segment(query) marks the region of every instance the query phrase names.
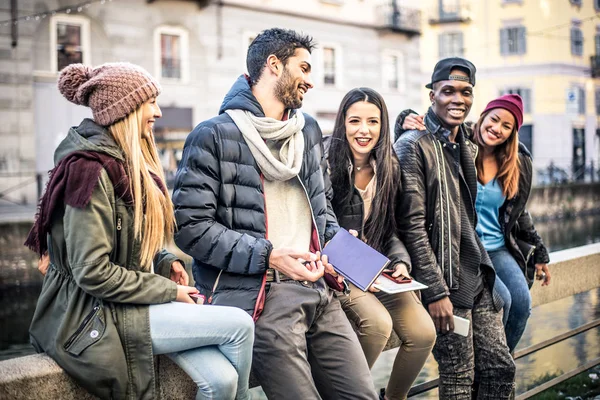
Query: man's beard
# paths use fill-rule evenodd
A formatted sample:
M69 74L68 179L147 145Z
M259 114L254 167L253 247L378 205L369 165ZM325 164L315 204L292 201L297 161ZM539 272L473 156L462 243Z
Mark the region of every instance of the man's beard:
M283 73L281 77L277 82L275 89L275 95L279 101L281 101L286 109L297 109L301 108L302 104L302 100L299 95L298 91L298 87L294 84L293 80L286 67L284 67Z

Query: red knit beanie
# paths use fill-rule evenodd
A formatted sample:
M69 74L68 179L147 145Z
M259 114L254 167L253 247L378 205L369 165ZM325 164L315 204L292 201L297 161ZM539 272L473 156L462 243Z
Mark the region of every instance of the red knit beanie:
M517 130L519 130L523 122L523 102L521 97L517 94L508 94L500 97L488 103L482 114L490 110L497 108L502 108L510 112L515 118L517 126Z
M108 126L126 117L151 98L157 97L161 90L159 83L144 69L131 63L121 62L117 63L107 63L94 68L81 64L70 64L61 71L58 81L59 90L67 100L76 104L90 107L92 111L94 120L99 125Z

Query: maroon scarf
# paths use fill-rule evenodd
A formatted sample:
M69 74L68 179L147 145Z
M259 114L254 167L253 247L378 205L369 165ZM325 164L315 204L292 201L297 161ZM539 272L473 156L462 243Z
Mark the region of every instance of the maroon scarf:
M47 241L46 237L51 228L53 214L60 205L65 204L77 208L84 208L89 202L96 186L102 169L105 169L114 187L115 195L129 205L133 205L133 200L129 185L129 180L122 163L118 160L104 153L88 151L78 151L70 154L59 162L54 169L50 171L50 177L44 194L40 200L34 224L24 244L41 256L47 251ZM167 193L163 183L158 177L152 174L155 181L163 192Z

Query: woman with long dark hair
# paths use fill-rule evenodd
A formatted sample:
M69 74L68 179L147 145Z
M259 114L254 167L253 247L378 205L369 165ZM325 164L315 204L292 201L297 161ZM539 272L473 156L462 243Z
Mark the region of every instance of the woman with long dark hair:
M143 68L127 63L109 63L94 68L75 63L62 70L58 83L59 90L68 101L91 108L93 119L84 119L79 126L71 128L55 152L55 163L35 223L25 244L49 262L30 329L31 341L37 351L46 353L85 389L102 399L156 399L153 355L166 354L188 374L198 386L197 399L249 399L248 382L254 336L252 318L239 308L196 305L191 297L199 292L188 284L188 277L180 260L162 249L173 236L174 213L155 145L153 131L154 121L162 116L156 98L160 92L160 85Z
M369 88L357 88L348 92L341 102L337 115L333 134L328 141L328 160L333 191L329 195L340 226L357 231L360 238L390 259L390 273L395 277L410 275L410 258L406 249L398 237L395 219L396 196L401 195L398 161L392 150L387 107L380 94ZM350 295L338 295L347 316L356 327L358 338L371 368L387 343L393 329L402 342L394 363L390 379L383 398L392 399L404 399L430 353L436 338L435 328L428 313L421 304L415 292L408 292L397 294L385 294L372 287L366 293L351 285Z

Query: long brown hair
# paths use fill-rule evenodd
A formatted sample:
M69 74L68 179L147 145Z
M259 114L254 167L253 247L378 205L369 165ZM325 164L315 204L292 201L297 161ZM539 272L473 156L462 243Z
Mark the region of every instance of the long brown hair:
M328 158L331 171L331 178L334 194L332 204L335 210L345 210L349 205L352 196L354 185L354 172L349 173L349 168L354 159L346 135L345 120L348 109L355 103L364 101L375 105L381 111L381 129L379 138L370 155L375 161L377 186L370 213L364 225L363 234L370 246L381 252L385 250L385 244L389 237L396 232L395 211L395 203L399 182L399 171L398 160L392 152L391 136L387 106L381 95L371 88L354 88L346 94L341 103L336 118Z
M134 204L134 232L136 239L141 240L140 262L143 270L148 271L155 255L173 235L175 221L172 202L166 188L164 172L161 166L155 144L152 138L148 139L141 136L142 128L142 112L139 108L122 120L117 122L109 127L109 132L123 152L126 160L126 172L129 178L131 192ZM152 173L162 181L164 190L160 189L153 178Z
M504 196L509 199L515 197L518 192L519 179L520 173L520 161L518 155L519 140L516 122L508 139L503 143L494 148L494 154L498 167L498 172L495 179L497 179L503 191ZM483 142L480 130L484 120L492 109L482 113L477 123L473 127L473 137L475 142L479 148L479 152L475 161L477 170L477 175L480 181L484 171L483 162Z

